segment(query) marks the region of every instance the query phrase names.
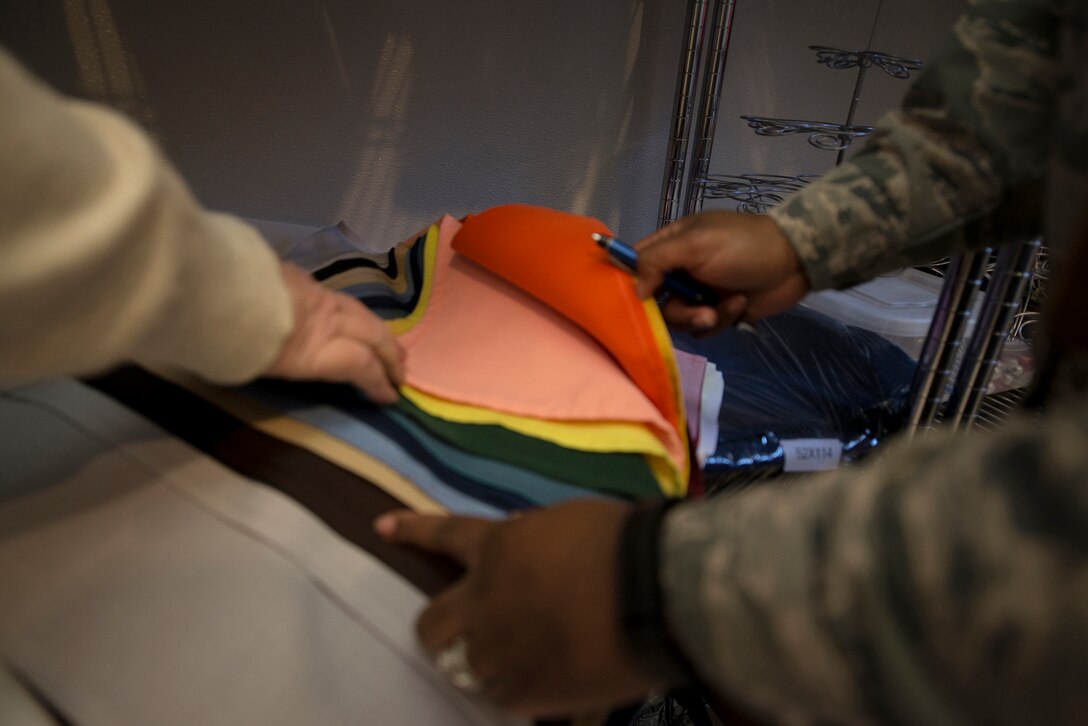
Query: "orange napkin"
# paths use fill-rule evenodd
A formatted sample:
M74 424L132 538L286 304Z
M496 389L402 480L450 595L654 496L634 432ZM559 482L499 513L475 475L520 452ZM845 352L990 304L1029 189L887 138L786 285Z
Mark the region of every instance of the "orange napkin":
M643 302L635 294L631 275L615 267L590 235L612 235L603 223L592 218L529 205L503 205L466 218L452 242L454 250L538 298L588 332L616 359L620 366L671 424L681 426L674 379L647 315Z

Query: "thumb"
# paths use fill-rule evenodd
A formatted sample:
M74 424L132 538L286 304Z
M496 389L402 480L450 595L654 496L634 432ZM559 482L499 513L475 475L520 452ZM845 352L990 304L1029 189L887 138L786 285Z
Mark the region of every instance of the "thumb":
M421 515L408 511L398 511L379 516L372 525L377 534L391 543L412 546L448 557L467 567L476 560L485 535L499 523L481 519L464 517Z
M639 254L638 269L636 273L636 293L640 299L649 298L664 283L664 273L673 268L665 265L661 259L662 249L669 250L675 243L675 239L683 234L690 225L690 218L685 217L651 233L634 245ZM647 251L651 251L648 258Z
M700 264L700 251L697 242L685 235L677 235L664 238L647 245L640 250L638 263L636 291L640 298L650 297L663 283L666 273L672 270L682 269L688 271L693 277L703 282L707 282L703 276L699 274Z

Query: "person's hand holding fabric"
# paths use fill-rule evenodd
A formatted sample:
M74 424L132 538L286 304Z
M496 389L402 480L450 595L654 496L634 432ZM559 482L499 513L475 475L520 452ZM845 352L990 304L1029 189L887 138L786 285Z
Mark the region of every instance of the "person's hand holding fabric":
M635 701L661 685L641 670L624 648L616 586L621 530L631 507L617 503L579 502L529 513L508 521L497 522L459 517L423 516L401 511L376 519L375 528L385 539L449 556L465 566L465 575L431 602L417 623L421 643L434 656L463 638L468 664L484 695L512 712L538 717L563 716Z
M189 373L218 384L240 385L260 375L351 383L382 404L396 401L394 386L403 377L403 353L382 321L354 299L325 289L300 269L281 264L257 231L238 218L205 210L143 131L109 108L61 97L33 77L0 48L0 147L20 152L3 156L0 178L0 344L0 384L19 384L56 376L97 374L121 363L134 362L149 368Z
M293 305L294 324L276 359L266 372L268 376L299 380L315 380L352 383L360 388L376 403L391 403L396 401L397 395L394 385L403 381L405 353L381 319L352 297L326 289L299 268L284 262L281 266L282 277Z
M700 331L708 331L729 326L741 321L748 322L783 311L799 301L811 289L798 258L785 236L773 221L767 217L720 211L709 211L681 219L646 237L636 245L639 255L639 277L637 291L640 297L648 297L661 286L665 272L674 269L684 269L697 279L722 291L720 304L715 308L704 306L688 306L673 297L662 308L666 319L674 326Z

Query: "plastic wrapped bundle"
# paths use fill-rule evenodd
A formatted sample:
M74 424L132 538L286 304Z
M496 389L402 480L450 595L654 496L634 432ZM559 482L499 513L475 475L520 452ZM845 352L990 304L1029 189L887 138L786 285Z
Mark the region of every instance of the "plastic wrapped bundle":
M707 485L712 488L759 479L773 474L828 469L864 456L900 427L905 420L914 361L896 345L875 334L799 307L757 323L755 332L733 329L703 339L676 333L673 340L678 349L705 356L720 368L725 381L716 451L706 462Z

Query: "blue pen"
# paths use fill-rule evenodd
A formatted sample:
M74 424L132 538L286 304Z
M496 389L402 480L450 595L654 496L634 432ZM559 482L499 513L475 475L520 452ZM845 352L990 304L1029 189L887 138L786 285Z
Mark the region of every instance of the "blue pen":
M688 305L716 307L720 302L720 295L712 288L693 279L685 270L673 270L666 273L662 288L680 298ZM628 245L610 236L593 233L592 237L616 264L632 272L638 272L638 252Z

